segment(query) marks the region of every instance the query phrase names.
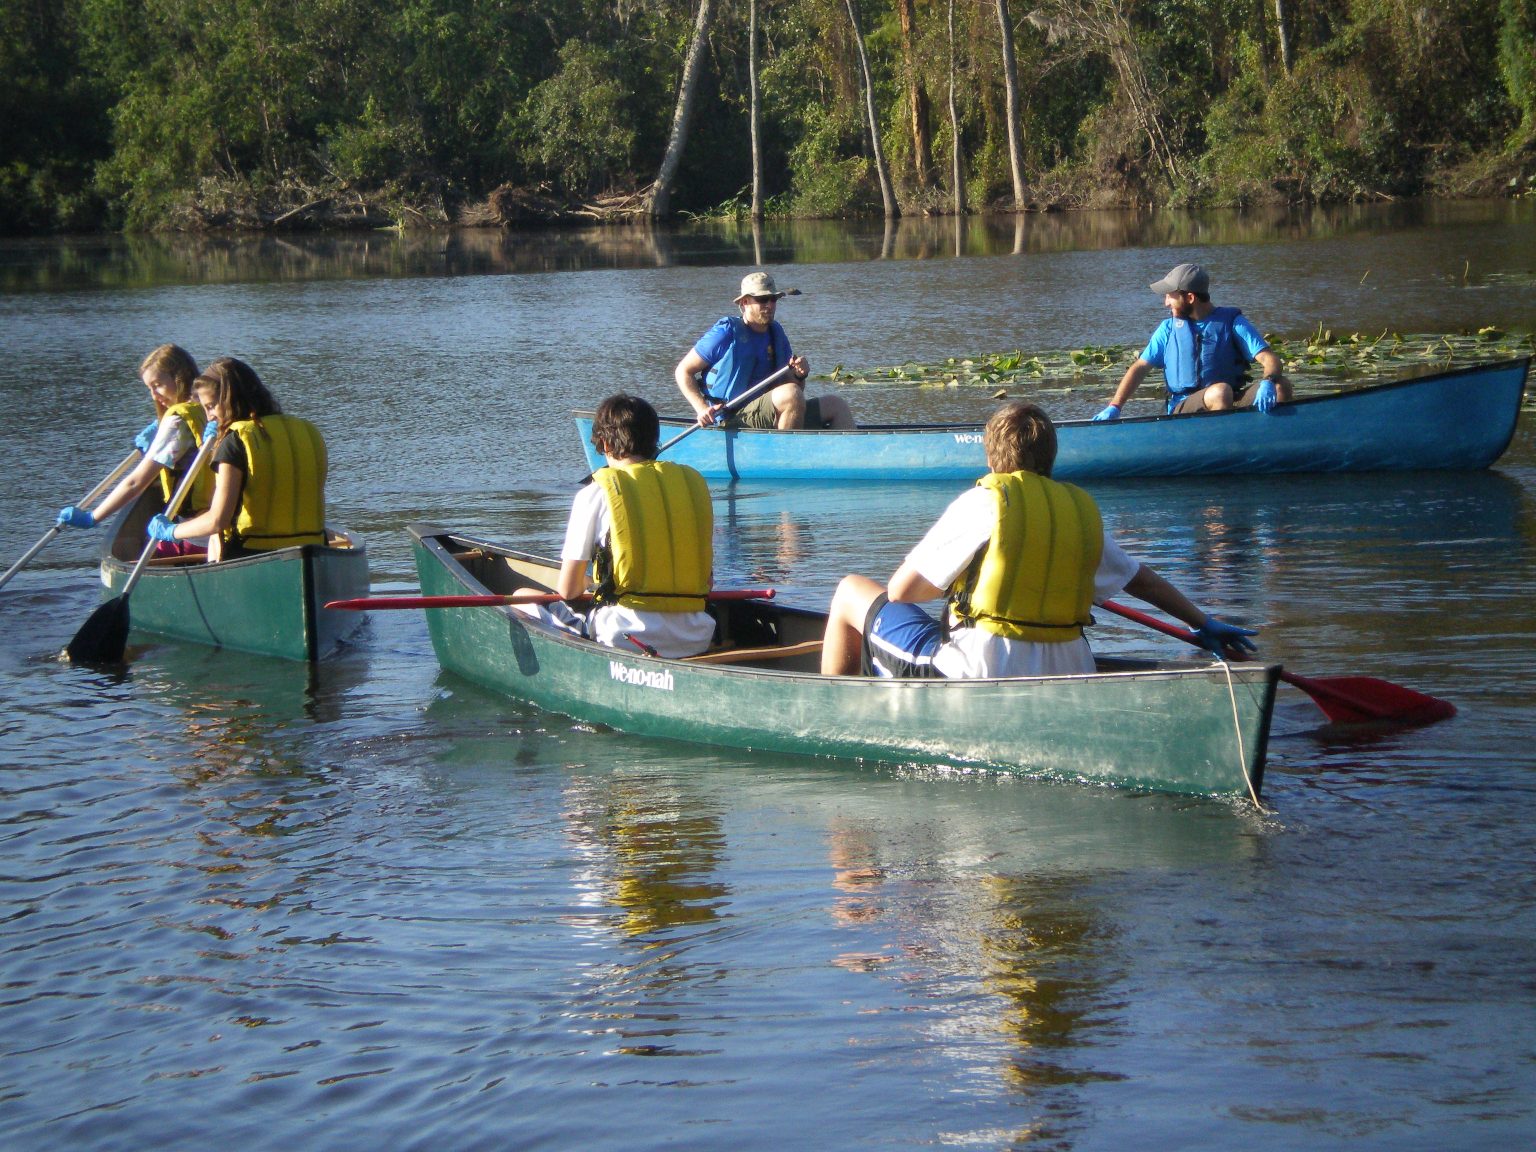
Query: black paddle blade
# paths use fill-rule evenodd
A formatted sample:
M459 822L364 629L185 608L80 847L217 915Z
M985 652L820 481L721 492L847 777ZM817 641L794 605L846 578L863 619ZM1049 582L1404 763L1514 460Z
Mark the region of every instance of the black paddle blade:
M121 664L124 658L130 625L129 604L126 596L117 596L101 604L88 618L65 648L65 653L71 662L85 664Z

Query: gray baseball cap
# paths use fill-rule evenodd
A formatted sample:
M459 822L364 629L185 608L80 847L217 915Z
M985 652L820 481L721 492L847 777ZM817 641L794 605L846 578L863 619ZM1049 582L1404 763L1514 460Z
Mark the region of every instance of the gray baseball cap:
M1149 285L1152 291L1161 294L1180 292L1207 293L1209 289L1209 278L1207 272L1200 265L1192 263L1184 263L1176 266L1162 279Z

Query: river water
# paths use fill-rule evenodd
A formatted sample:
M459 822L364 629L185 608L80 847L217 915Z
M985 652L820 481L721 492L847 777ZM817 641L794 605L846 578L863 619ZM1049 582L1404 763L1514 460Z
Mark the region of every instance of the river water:
M489 694L438 670L419 615L375 613L354 647L316 672L277 662L136 638L123 675L70 667L55 656L97 602L91 533L67 533L0 593L0 1136L6 1148L633 1148L1466 1149L1525 1145L1536 1128L1536 728L1528 702L1536 586L1536 450L1528 411L1510 452L1486 474L1145 481L1092 486L1122 542L1217 611L1261 625L1264 652L1302 674L1373 674L1454 700L1459 716L1426 729L1320 734L1306 698L1284 692L1260 813L1252 805L707 749L599 731ZM789 336L820 372L1011 350L1137 343L1160 317L1147 283L1187 258L1212 268L1217 302L1238 303L1269 332L1530 330L1536 313L1536 202L1396 207L1299 218L1057 217L995 223L907 222L894 234L828 225L734 230L214 243L68 241L0 247L0 559L7 564L119 459L147 414L133 368L161 340L250 360L288 408L321 422L332 448L331 517L366 538L377 592L415 587L403 524L426 519L552 552L583 463L568 412L624 387L672 409L670 366L727 303L756 252L803 293L780 307ZM943 486L717 486L719 583L772 583L786 600L821 604L845 570L885 576L953 491ZM981 419L994 402L982 391L868 385L846 389L860 416ZM1110 621L1094 631L1102 649L1173 654L1175 642ZM1062 416L1091 411L1109 389L1064 382L1042 396Z

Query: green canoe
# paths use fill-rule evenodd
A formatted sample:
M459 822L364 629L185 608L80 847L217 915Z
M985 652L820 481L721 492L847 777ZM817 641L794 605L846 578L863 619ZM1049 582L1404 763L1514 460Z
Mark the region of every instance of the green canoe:
M541 623L507 606L434 608L425 615L441 667L486 687L570 717L639 734L714 745L961 769L989 769L1057 779L1186 794L1259 796L1279 667L1252 663L1174 662L1101 658L1093 675L979 680L907 680L822 676L817 669L825 615L764 600L713 602L720 649L680 661L610 649ZM503 595L522 588L552 591L559 566L490 542L415 523L409 526L423 595Z
M333 653L360 622L358 613L324 609L328 601L367 595L369 584L366 549L343 533L330 528L331 545L283 549L210 565L201 556L151 559L130 595L130 618L133 631L298 661L317 661ZM163 505L157 485L149 490L118 519L101 557L101 576L107 598L120 593L144 547L146 523Z

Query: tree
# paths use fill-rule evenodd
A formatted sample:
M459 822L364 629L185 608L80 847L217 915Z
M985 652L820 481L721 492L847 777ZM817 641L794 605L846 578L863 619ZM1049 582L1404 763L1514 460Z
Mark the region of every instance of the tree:
M650 215L657 219L669 215L671 196L681 162L693 109L694 100L703 64L704 52L713 13L713 0L700 0L690 44L685 59L665 155L651 192Z
M929 125L930 103L915 45L916 14L914 0L898 0L898 13L900 22L904 71L908 90L909 108L913 145L913 165L917 188L925 191L931 186L933 164L931 134Z
M614 76L609 52L573 38L559 51L560 71L534 88L524 106L522 135L528 155L550 175L556 185L578 196L604 190L619 173L628 171L637 134L628 112L629 94Z
M872 79L862 33L858 21L853 0L845 0L859 59L867 118L867 122L874 164L880 187L885 215L888 219L899 217L900 211L885 160L881 142L879 118L877 114Z
M751 140L752 174L751 219L760 222L764 215L763 178L759 99L757 14L757 0L750 0L749 37L750 136Z
M1109 60L1120 82L1119 95L1126 101L1155 165L1171 185L1181 176L1181 164L1165 133L1163 105L1148 79L1145 64L1123 0L1046 0L1026 18L1046 33L1048 43L1075 43L1088 52L1103 53Z
M1291 74L1293 63L1293 53L1289 15L1286 5L1286 0L1273 0L1279 54L1283 72L1287 75Z
M1020 139L1018 79L1013 40L1013 31L1006 0L995 0L1001 35L1005 88L1005 107L1008 147L1013 188L1014 211L1022 211L1025 201L1022 145Z
M951 177L954 212L957 218L966 212L966 202L960 124L957 110L956 89L955 26L954 22L955 0L948 0L948 109L951 131L952 150Z
M1521 130L1527 134L1536 134L1536 0L1500 0L1499 58L1501 76L1509 98L1522 119Z

